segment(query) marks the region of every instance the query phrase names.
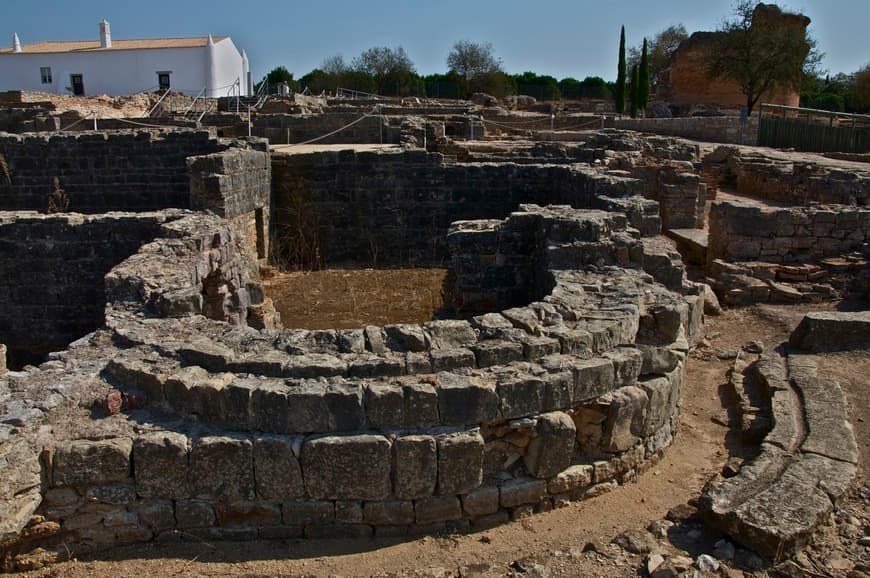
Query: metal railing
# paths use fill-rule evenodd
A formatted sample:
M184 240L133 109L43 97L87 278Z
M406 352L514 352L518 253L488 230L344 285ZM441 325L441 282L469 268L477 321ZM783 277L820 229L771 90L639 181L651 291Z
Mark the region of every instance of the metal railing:
M870 152L870 115L851 114L765 103L759 107L759 128L758 145L779 148L793 148L798 151L813 152L837 152L860 153Z
M148 111L147 116L149 117L153 117L155 112L160 108L162 110L161 106L163 102L168 96L172 92L171 89L167 89L161 96L152 108Z

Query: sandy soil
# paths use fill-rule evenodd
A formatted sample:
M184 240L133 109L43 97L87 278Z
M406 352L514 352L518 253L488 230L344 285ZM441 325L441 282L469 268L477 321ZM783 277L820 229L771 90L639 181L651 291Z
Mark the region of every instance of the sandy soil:
M395 323L420 323L430 320L442 309L444 302L442 291L449 271L445 269L362 269L353 270L331 269L311 272L279 272L264 281L266 292L281 315L282 325L287 328L330 329L362 328L368 325L383 325Z

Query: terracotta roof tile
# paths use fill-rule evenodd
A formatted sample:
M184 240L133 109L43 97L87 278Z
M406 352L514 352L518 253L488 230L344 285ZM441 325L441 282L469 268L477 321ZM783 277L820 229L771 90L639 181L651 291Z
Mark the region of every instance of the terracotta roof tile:
M187 38L137 39L129 40L112 40L112 48L101 48L99 39L80 41L51 41L22 45L22 53L37 54L83 52L104 52L124 50L204 47L207 43L207 37L189 37ZM12 53L12 47L0 48L0 54L7 54ZM213 37L215 44L229 37L228 36Z

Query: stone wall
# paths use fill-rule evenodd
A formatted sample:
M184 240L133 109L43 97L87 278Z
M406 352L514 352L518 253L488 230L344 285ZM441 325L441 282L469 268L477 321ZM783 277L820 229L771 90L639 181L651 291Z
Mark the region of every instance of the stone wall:
M309 115L265 114L256 116L253 121L252 131L255 136L267 138L271 144L296 144L320 137L349 125L355 121L360 121L335 134L318 141L319 144L377 143L388 144L401 144L401 117L386 117L375 114L362 119L362 112Z
M416 151L387 153L346 151L303 154L273 153L273 214L278 254L298 264L310 265L309 257L315 253L322 264L331 265L352 263L374 266L381 264L436 264L446 262L446 233L452 221L485 218L504 218L522 203L567 204L577 207L606 207L625 201L621 209L631 212L633 226L655 233L659 227L657 206L650 209L637 195L641 183L624 175L611 177L605 170L578 165L566 166L501 163L459 164L445 163L442 155Z
M47 441L41 465L44 483L10 497L0 491L0 504L22 528L36 511L43 533L23 543L1 542L14 563L16 548L44 547L60 556L122 543L180 539L252 539L308 537L398 537L445 531L481 529L612 490L656 462L676 432L687 351L702 322L703 303L678 260L632 230L625 216L555 207L528 206L501 223L464 224L453 234L479 238L456 246L486 245L490 227L527 231L536 242L504 249L507 258L529 255L550 283L538 301L459 320L330 331L258 331L189 315L183 290L191 285L191 265L211 254L218 224L207 216L172 222L175 232L154 242L109 274L106 334L61 355L31 374L16 376L13 391L32 396L63 371L69 396L103 400L108 413L89 415L84 430L75 429ZM0 447L26 457L42 414L40 410L22 420L20 431ZM33 460L21 459L5 479L24 480ZM62 418L93 404L81 402L53 410ZM157 287L156 279L171 282L155 296L136 289ZM141 316L141 307L172 317Z
M866 205L870 204L870 170L861 169L859 165L838 166L814 161L804 156L797 159L768 153L742 151L731 147L720 147L704 159L703 169L727 186L734 187L739 193L773 201L805 206L811 203Z
M89 216L70 214L48 216L31 213L0 213L0 343L8 344L11 367L20 368L24 363L39 363L48 352L62 349L72 341L94 330L103 323L105 302L103 278L108 271L155 237L165 217L157 214Z
M270 240L269 230L271 209L271 165L267 142L259 140L250 143L251 149L233 148L222 152L188 158L187 163L190 180L190 206L196 210L206 210L231 220L236 227L239 238L244 241L250 253L261 259L266 258L269 252Z
M709 236L707 256L709 264L717 259L743 261L761 261L779 263L806 260L818 261L826 257L837 256L860 250L870 239L870 210L852 206L820 206L784 208L767 207L731 202L717 202L712 205L709 216Z
M268 138L272 145L304 143L316 139L316 144L378 144L409 145L422 148L434 143L436 135L440 133L461 139L469 137L469 118L464 116L446 114L441 109L436 116L416 116L404 109L391 110L384 108L382 113L375 113L363 118L372 109L349 112L331 112L324 114L259 114L253 118L252 135ZM226 134L233 129L238 135L246 126L238 125L234 128L226 127L221 129Z
M721 143L755 145L758 139L758 119L754 114L745 125L741 126L740 118L736 116L660 118L633 119L629 118L608 118L605 122L606 128L614 128L703 141Z
M176 130L169 132L133 132L0 136L0 153L6 158L11 174L12 186L0 187L0 210L45 210L47 196L53 190L52 179L57 176L60 188L66 192L70 200L69 210L85 213L99 213L113 210L140 211L158 210L166 208L188 208L190 204L190 185L186 162L186 157L217 152L226 149L207 131Z

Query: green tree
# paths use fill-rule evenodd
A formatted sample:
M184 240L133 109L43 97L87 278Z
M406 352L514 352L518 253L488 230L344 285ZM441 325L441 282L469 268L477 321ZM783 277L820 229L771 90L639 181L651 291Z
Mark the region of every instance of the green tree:
M288 71L286 67L282 66L277 66L270 71L262 80L255 85L255 90L259 90L260 86L266 81L269 85L271 90L276 90L277 85L281 83L287 83L291 91L296 91L298 87L297 83L294 79L294 75Z
M624 26L622 26L620 35L618 67L616 83L614 94L616 112L620 115L624 113L625 107L625 94L626 72L625 45L625 33Z
M787 86L799 89L803 72L817 64L822 55L815 51L815 42L806 31L806 23L802 26L793 22L786 22L782 10L776 5L764 5L752 0L738 0L734 10L734 18L723 23L718 40L707 53L707 72L710 79L722 78L731 79L737 83L746 99L746 107L749 115L761 97L777 86ZM798 18L795 14L789 17Z
M870 64L867 64L853 75L854 80L846 97L847 106L852 112L864 114L870 112Z
M672 56L682 42L688 38L688 34L683 24L675 24L667 27L656 34L648 43L649 74L651 87L656 87L664 80L663 73L669 68ZM640 61L642 56L642 46L635 46L628 50L627 64L629 68Z
M644 38L641 58L638 71L638 83L637 92L638 108L644 112L648 104L650 93L650 77L649 60L647 48L647 40Z
M557 100L561 99L561 93L558 82L554 77L547 75L539 75L531 71L527 71L519 75L513 75L516 85L517 93L534 97L539 100Z
M640 102L639 93L639 65L634 65L631 70L631 75L629 79L629 90L630 112L631 119L637 117Z
M484 88L492 85L495 80L495 76L502 72L501 60L495 57L492 43L474 42L466 40L460 40L455 43L448 54L447 59L448 70L456 74L461 80L465 97L474 92L489 92Z
M411 94L417 94L419 90L419 77L416 73L413 63L401 46L395 48L383 47L374 47L366 50L353 60L351 68L354 72L366 74L373 79L377 93L394 96L405 96Z

